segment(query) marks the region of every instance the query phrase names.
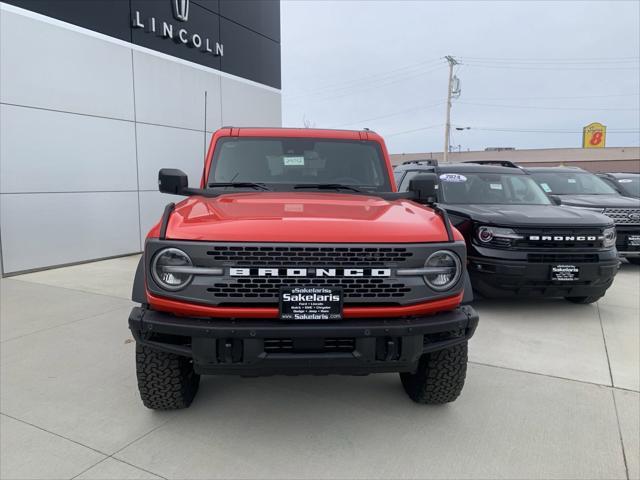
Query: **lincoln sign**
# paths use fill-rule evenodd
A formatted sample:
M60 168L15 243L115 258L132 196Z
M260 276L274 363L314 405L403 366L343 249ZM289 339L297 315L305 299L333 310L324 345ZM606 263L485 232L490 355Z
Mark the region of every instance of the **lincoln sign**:
M180 25L174 25L171 21L157 19L153 16L145 17L137 9L133 15L132 24L133 28L138 28L163 38L173 39L176 43L181 43L189 47L195 48L206 54L210 54L216 56L224 56L223 44L211 40L207 37L199 33L191 32L186 28ZM189 0L166 0L172 2L173 11L175 19L181 22L187 22L189 10Z

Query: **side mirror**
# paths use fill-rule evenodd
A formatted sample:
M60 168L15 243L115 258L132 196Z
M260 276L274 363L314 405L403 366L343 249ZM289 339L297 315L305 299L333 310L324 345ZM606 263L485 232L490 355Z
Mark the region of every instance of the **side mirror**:
M159 191L163 193L178 195L185 195L184 191L188 188L188 177L184 172L178 169L163 168L159 171L158 178Z
M415 196L415 200L419 202L419 203L432 204L437 202L438 181L437 177L434 173L418 174L412 179L410 180L409 184L408 191L413 192Z
M557 195L548 195L548 197L554 205L559 206L563 203L562 202L561 198Z

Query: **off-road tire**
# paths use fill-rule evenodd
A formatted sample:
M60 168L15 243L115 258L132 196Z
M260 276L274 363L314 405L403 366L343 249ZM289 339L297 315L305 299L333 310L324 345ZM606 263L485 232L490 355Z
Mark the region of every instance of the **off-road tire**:
M466 375L468 350L467 341L439 351L426 354L420 358L418 367L415 373L399 373L405 391L414 402L424 404L442 404L454 401L460 394L463 388Z
M160 410L170 410L186 408L190 406L198 390L200 378L194 371L192 362L189 358L152 349L146 346L136 344L136 369L139 392L144 405L149 409Z
M605 295L593 295L593 296L571 297L565 297L566 300L572 303L579 304L590 304L595 302L604 296Z
M629 257L626 259L630 262L629 263L636 265L640 265L640 257Z

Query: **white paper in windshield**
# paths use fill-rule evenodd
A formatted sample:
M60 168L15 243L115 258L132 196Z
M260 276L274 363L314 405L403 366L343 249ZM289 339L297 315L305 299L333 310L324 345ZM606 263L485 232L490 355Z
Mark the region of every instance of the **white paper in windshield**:
M576 179L570 178L566 181L568 181L568 183L573 184L577 183Z
M454 183L465 182L467 181L467 177L463 176L465 175L450 173L446 173L448 174L441 174L439 178L440 178L441 181Z
M551 189L547 183L541 183L540 185L543 190L547 193L551 192Z
M631 179L621 179L617 181L620 183L631 183L634 181Z
M502 190L503 188L502 184L498 183L491 183L490 185L490 189L495 190Z
M283 160L285 166L304 166L304 157L300 156L290 156L288 157L284 157Z

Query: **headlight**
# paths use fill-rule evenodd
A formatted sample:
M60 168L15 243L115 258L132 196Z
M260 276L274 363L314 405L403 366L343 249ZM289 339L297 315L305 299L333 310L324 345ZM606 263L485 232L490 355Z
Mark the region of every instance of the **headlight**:
M598 213L604 213L605 209L603 208L593 207L589 207L573 206L567 205L567 207L576 209L585 210Z
M176 248L166 248L157 253L152 261L151 270L153 278L158 285L164 289L172 291L176 291L185 287L193 278L193 274L184 272L189 270L189 268L184 269L193 265L189 256L184 252Z
M611 247L615 246L617 236L615 227L610 227L603 230L603 246L609 248L607 247Z
M428 286L437 291L443 291L448 290L454 286L458 281L462 272L460 259L455 253L445 250L440 250L430 255L425 264L425 270L429 273L425 273L424 279Z
M513 229L507 228L487 226L482 226L477 229L476 233L476 237L479 241L483 243L487 243L491 242L495 238L499 239L516 240L523 239L524 237L516 233Z

